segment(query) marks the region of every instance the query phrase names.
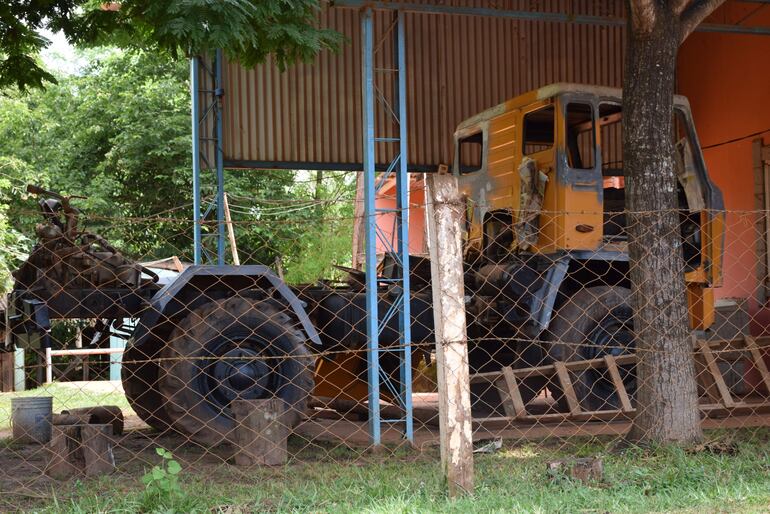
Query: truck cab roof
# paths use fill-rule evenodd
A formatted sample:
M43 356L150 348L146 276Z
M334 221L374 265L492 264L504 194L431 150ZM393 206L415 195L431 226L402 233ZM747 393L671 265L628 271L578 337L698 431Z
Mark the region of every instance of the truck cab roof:
M472 127L478 126L480 123L491 120L504 113L524 107L534 102L569 94L588 97L592 96L598 99L610 101L621 102L622 98L622 90L618 88L575 83L566 83L560 82L547 85L524 93L483 111L461 122L455 132L460 132ZM689 108L689 103L686 97L679 95L674 95L674 105Z

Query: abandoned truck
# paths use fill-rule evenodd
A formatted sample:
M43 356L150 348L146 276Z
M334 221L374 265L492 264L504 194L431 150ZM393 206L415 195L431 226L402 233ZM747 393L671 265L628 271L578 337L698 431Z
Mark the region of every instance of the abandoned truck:
M192 266L162 288L154 274L124 256L100 236L77 229L78 212L64 196L40 200L45 222L37 227L38 244L16 274L9 311L13 345L38 348L47 345L51 318L96 319L99 328L92 344L103 345L110 333L125 331L123 320L131 317L135 325L123 358L123 385L130 404L142 419L159 430L171 428L207 445L223 442L234 425L229 406L234 399L280 397L286 402L291 423L300 420L310 395L366 400L365 307L362 272L350 269L348 282L286 285L268 267L257 265L212 267ZM524 94L462 122L455 133L454 171L467 202L465 287L471 372L495 371L503 366L526 367L562 360L579 360L634 351L626 243L621 135L622 111L621 90L580 85L555 84ZM713 287L720 285L723 244L724 216L721 194L708 176L686 98L675 97L674 119L681 239L691 329L707 330L713 321ZM433 336L429 262L424 258L411 258L411 332L418 357L429 351ZM595 410L618 402L608 377L587 370L574 380L578 401ZM523 401L528 402L547 387L557 400L562 393L543 376L523 380ZM398 319L394 316L379 338L383 349L398 343ZM378 288L381 318L397 294L385 279ZM500 400L487 392L473 390L474 409L493 409ZM397 381L397 362L384 351L382 366ZM635 389L633 369L623 369L623 379L631 396ZM384 279L393 268L386 254L380 273Z

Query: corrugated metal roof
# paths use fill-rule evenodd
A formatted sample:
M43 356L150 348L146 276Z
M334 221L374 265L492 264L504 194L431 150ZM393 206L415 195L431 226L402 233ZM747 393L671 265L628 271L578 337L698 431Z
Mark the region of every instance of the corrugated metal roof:
M409 162L414 167L431 167L451 161L452 133L460 121L514 96L559 81L621 87L624 40L622 28L456 15L408 13L405 18L408 92ZM282 73L270 62L249 71L232 62L224 67L224 160L248 166L258 163L265 167L324 167L330 169L354 168L362 163L361 122L361 59L359 13L351 9L326 8L320 13L320 24L342 32L350 42L337 54L322 52L314 63L294 65ZM622 17L622 2L615 0L538 1L506 0L487 2L477 0L454 0L443 4L518 10L533 10ZM384 34L393 12L375 12L375 36ZM376 57L376 66L386 67L392 50L386 43ZM381 136L390 127L384 116L376 117ZM378 153L383 161L385 152Z

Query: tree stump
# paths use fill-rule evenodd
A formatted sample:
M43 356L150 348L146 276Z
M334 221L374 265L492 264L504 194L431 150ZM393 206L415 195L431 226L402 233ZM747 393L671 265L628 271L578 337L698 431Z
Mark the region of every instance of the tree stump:
M45 473L53 478L62 480L81 475L92 476L111 473L115 468L112 439L112 424L72 424L70 425L54 425L51 442L47 445L48 459Z
M285 422L284 417L286 406L284 401L280 399L270 399L266 400L234 400L231 405L236 425L232 442L235 446L234 463L240 466L275 466L284 465L288 460L287 443L289 429Z
M551 461L547 463L547 473L552 478L560 476L569 476L570 478L579 480L585 484L592 482L600 482L603 478L603 461L599 458L579 458L575 459L566 459Z
M53 478L61 480L75 476L81 473L84 467L84 460L80 442L80 434L81 428L86 425L56 425L52 427L52 438L47 447L48 455L48 462L45 471L45 473Z
M112 473L115 469L115 461L113 451L112 431L113 429L113 424L89 424L81 427L81 438L82 450L84 461L84 471L86 476L94 476Z

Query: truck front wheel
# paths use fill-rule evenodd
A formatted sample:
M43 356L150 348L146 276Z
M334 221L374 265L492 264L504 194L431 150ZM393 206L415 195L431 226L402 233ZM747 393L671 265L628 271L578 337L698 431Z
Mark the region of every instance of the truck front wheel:
M300 332L291 328L290 318L271 302L240 296L222 300L212 301L192 310L178 323L161 355L161 366L159 388L166 402L165 409L173 428L200 443L214 445L232 440L235 424L230 407L232 401L238 399L256 399L281 398L286 404L284 423L291 427L299 421L307 406L307 400L313 388L312 360Z
M563 362L601 358L607 355L617 356L634 352L635 345L634 340L632 312L630 304L630 289L618 286L597 286L583 289L577 292L560 307L550 327L550 344L549 353L553 360ZM604 367L573 372L571 378L577 398L582 408L590 411L619 409L620 402L612 380ZM627 393L633 398L636 391L635 367L631 366L620 366L619 371ZM549 386L562 411L566 409L565 400L558 384L554 378L555 385Z

